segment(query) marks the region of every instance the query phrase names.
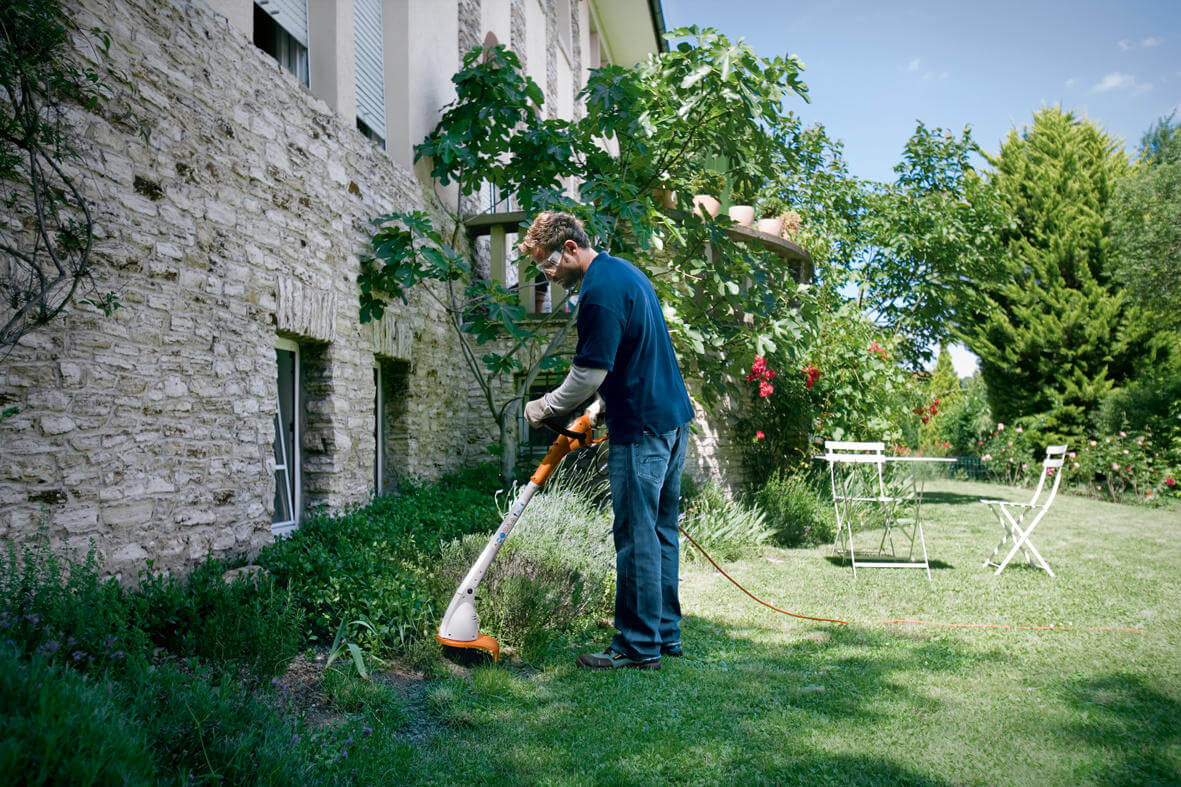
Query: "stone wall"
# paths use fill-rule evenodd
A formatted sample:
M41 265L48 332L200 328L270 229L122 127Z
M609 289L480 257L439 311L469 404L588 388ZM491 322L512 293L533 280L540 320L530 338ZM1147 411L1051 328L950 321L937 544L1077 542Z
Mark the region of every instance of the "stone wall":
M158 568L182 569L210 554L252 553L269 540L274 488L272 441L277 392L276 336L300 341L305 370L305 506L338 506L365 500L373 485L374 364L379 358L402 363L407 370L398 405L401 437L393 474L439 475L483 448L493 433L471 403L471 383L455 359L454 340L437 307L419 297L375 325L359 325L355 279L374 216L391 210L430 207L422 185L203 3L163 0L81 0L78 17L82 30L96 24L111 34L110 65L129 77L103 115L79 116L87 195L94 204L98 234L94 256L99 291L117 291L122 306L110 320L80 304L46 330L28 337L0 366L0 398L21 412L0 424L0 538L22 541L43 525L56 545L85 551L92 540L110 572L130 581L150 556ZM145 119L147 135L137 135L123 117L127 109Z
M20 410L0 424L0 539L21 543L43 529L57 548L84 552L93 544L109 573L131 582L151 558L157 570L184 570L207 556L253 555L270 540L275 491L274 426L278 397L276 338L295 340L302 354L304 406L301 413L305 508L361 503L374 489L374 365L382 367L389 420L383 426L387 484L407 475L434 477L480 456L497 433L438 305L418 292L376 324L359 324L356 279L375 216L394 210L427 209L441 221L438 203L409 169L399 165L200 0L75 0L80 29L97 25L111 35L109 65L127 76L102 114L77 114L83 160L77 169L95 211L97 234L94 255L97 289L116 292L122 305L113 318L78 303L44 331L30 335L0 363L0 405ZM697 476L721 474L729 439L699 418L702 430L689 465ZM523 0L511 0L512 44L524 52ZM473 41L474 27L463 25L462 43ZM145 120L141 135L131 115Z

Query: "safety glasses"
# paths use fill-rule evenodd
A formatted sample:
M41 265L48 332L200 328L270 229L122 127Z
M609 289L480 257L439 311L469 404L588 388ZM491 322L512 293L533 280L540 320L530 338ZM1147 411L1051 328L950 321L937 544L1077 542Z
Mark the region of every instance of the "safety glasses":
M562 258L562 250L560 249L555 251L544 260L536 263L537 267L544 272L554 271L560 263Z

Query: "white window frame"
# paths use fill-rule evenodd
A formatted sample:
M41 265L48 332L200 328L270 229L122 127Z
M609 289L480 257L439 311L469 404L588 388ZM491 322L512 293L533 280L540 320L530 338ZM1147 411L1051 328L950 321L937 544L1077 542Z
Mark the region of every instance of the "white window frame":
M297 529L302 512L301 441L301 427L299 414L301 409L300 391L302 378L300 347L296 341L277 337L274 342L274 350L293 353L293 381L291 401L293 431L291 449L288 453L285 437L286 431L283 425L285 413L282 407L282 394L277 385L276 414L275 418L276 432L273 443L278 442L284 461L282 465L277 464L274 473L276 486L279 484L279 473L283 473L286 479L285 490L292 518L288 520L272 521L271 532L276 537L284 536ZM276 494L283 493L277 487ZM287 456L291 457L289 467Z

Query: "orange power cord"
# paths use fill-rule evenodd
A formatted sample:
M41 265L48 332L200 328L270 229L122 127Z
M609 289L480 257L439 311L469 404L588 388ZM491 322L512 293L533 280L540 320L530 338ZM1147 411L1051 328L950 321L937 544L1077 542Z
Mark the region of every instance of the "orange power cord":
M951 623L906 619L890 619L886 620L872 621L862 625L912 624L960 628L982 628L1045 631L1109 631L1145 634L1145 629L1121 627L1078 627L1046 626L1018 626L1002 624L974 623ZM678 526L680 531L722 575L753 600L776 612L796 618L822 622L830 622L847 625L854 625L854 621L808 616L787 611L774 606L758 598L723 570L697 541L682 527Z

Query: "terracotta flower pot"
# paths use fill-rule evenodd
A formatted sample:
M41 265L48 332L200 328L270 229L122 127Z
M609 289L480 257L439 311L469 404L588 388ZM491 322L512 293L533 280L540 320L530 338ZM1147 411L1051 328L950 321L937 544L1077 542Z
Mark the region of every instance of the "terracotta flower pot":
M698 194L693 197L693 204L695 212L704 211L711 218L715 218L720 210L720 203L718 199L710 195Z
M783 226L783 222L781 218L778 217L774 218L762 218L758 220L757 230L778 237L782 236Z
M740 226L749 227L754 227L754 207L747 205L733 205L728 210L729 217Z

